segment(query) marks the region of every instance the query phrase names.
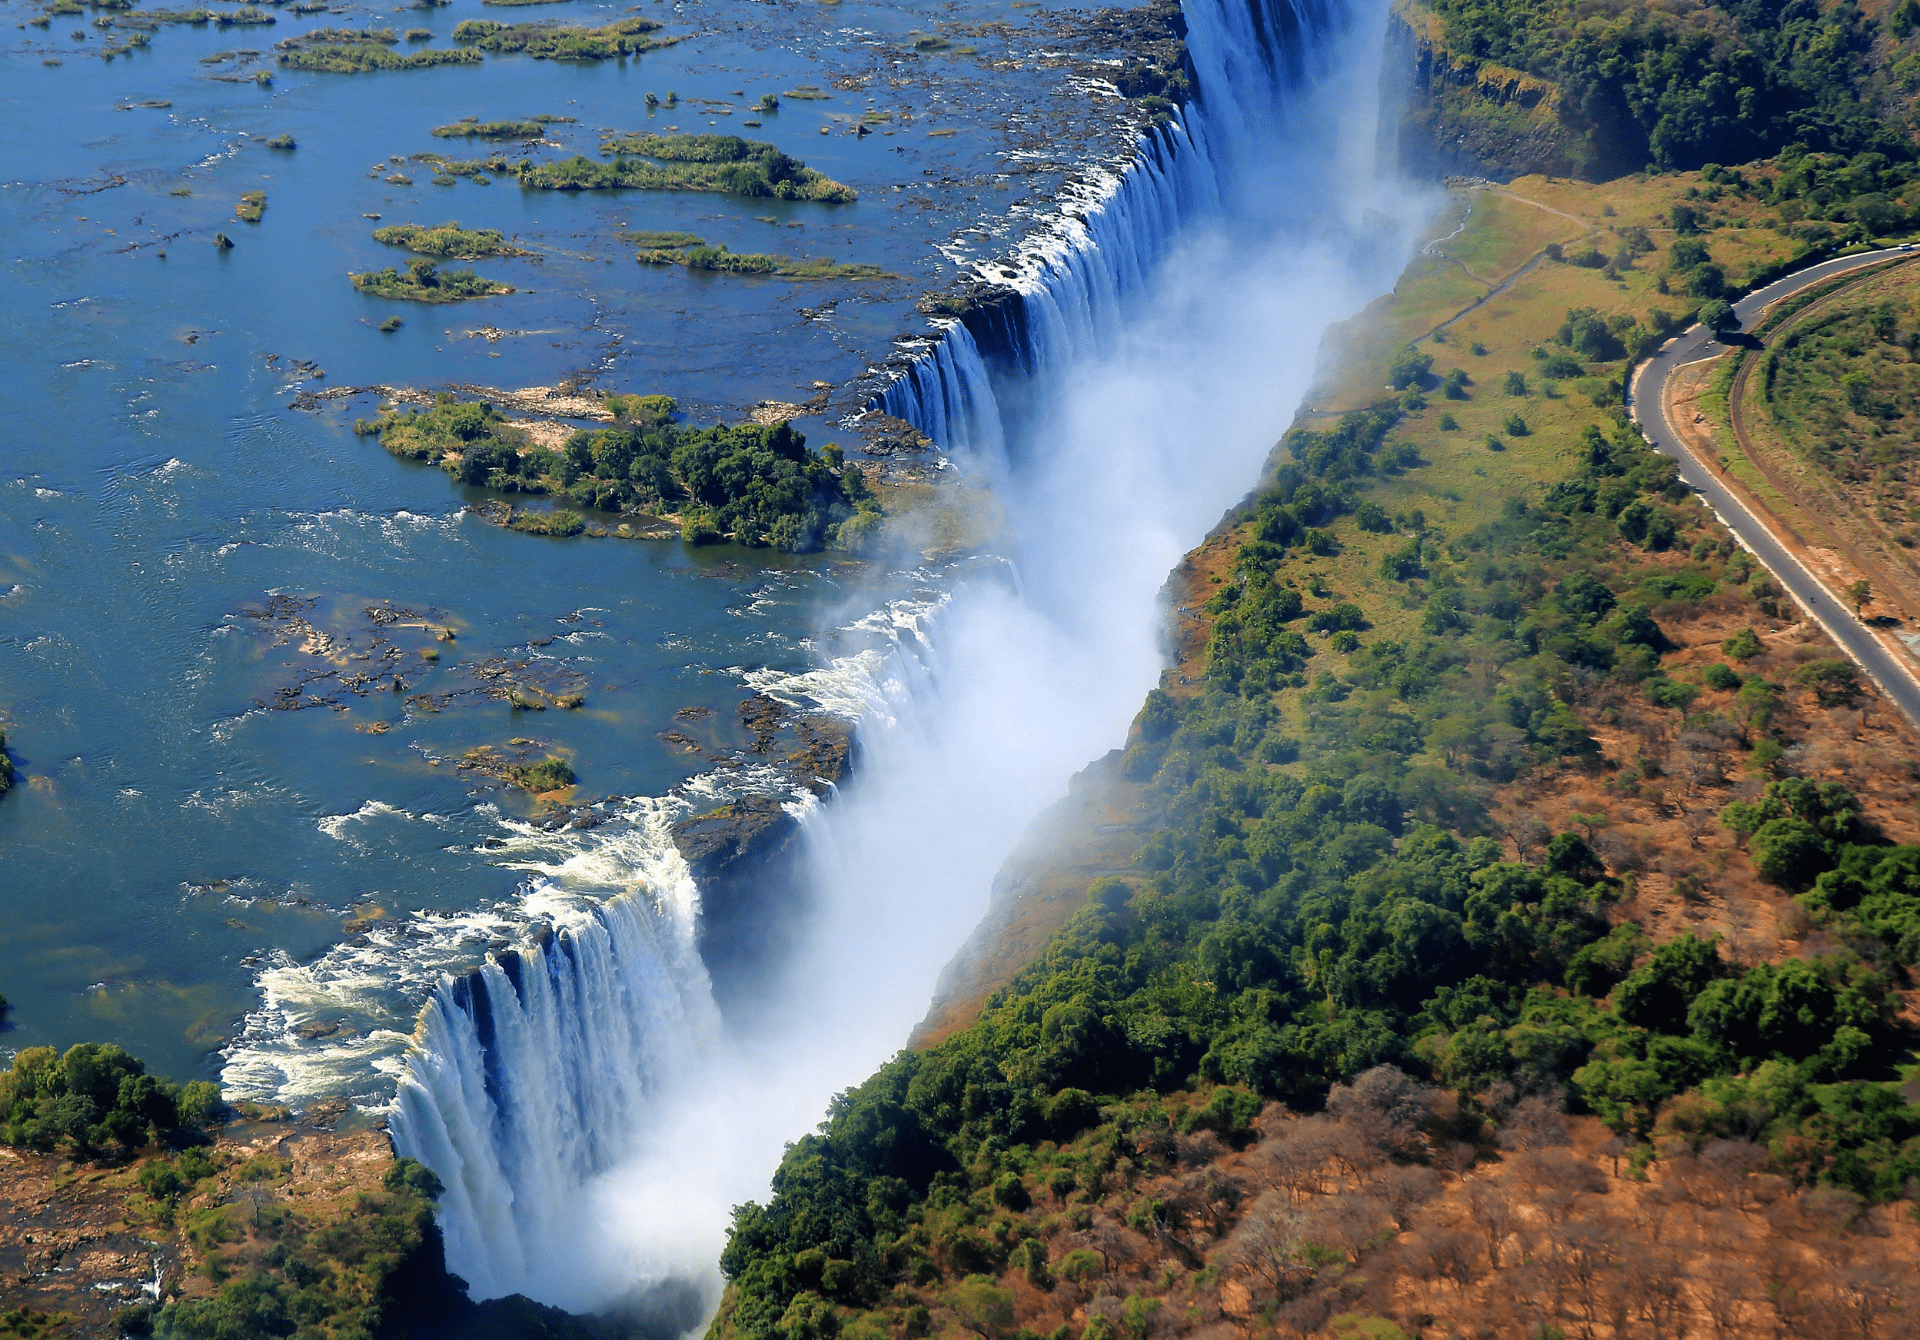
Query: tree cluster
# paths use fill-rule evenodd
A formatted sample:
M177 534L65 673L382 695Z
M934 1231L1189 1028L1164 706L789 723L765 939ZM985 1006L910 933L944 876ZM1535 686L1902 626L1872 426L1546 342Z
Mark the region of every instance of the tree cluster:
M50 1047L27 1047L15 1055L11 1069L0 1075L0 1137L5 1143L45 1151L64 1149L79 1157L114 1154L121 1156L148 1145L199 1139L199 1132L225 1113L217 1084L195 1080L183 1086L148 1074L143 1063L114 1044L81 1043L60 1054Z

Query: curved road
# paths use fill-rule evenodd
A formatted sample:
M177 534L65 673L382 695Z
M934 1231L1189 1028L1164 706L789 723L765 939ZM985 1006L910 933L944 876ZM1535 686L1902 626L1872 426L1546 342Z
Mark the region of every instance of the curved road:
M1667 413L1665 390L1667 377L1681 366L1719 355L1723 348L1698 324L1672 340L1637 370L1628 394L1628 410L1656 449L1679 460L1681 478L1701 496L1751 553L1908 718L1920 726L1920 680L1904 657L1888 648L1856 619L1852 611L1791 553L1757 513L1723 483L1717 470L1687 449ZM1757 319L1768 304L1847 271L1902 256L1902 251L1889 249L1836 258L1785 277L1733 304L1744 327Z

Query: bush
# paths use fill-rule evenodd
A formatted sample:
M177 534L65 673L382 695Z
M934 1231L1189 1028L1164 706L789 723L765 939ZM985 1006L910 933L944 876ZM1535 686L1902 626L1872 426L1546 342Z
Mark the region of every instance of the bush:
M1747 660L1759 655L1764 649L1764 645L1754 629L1748 626L1721 643L1723 653L1736 660Z
M1420 351L1412 345L1407 345L1398 352L1389 366L1387 383L1393 390L1404 390L1421 384L1433 363L1432 355Z
M1717 297L1704 303L1699 310L1698 321L1709 330L1718 333L1739 329L1738 319L1731 305L1724 300Z
M1834 658L1810 661L1794 668L1788 676L1793 683L1813 691L1820 707L1851 706L1859 692L1857 669L1850 660Z
M1703 683L1709 688L1718 691L1730 691L1738 689L1743 682L1742 677L1724 663L1712 663L1705 668L1702 674Z

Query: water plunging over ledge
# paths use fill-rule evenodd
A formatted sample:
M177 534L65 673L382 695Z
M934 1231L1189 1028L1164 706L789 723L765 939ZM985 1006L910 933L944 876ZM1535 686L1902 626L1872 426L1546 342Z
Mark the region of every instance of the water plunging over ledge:
M441 1174L448 1264L481 1297L516 1291L573 1309L650 1299L667 1329L699 1326L718 1298L717 1256L732 1204L762 1195L783 1144L818 1120L832 1092L857 1081L900 1045L927 1002L938 970L982 914L992 874L1027 822L1086 760L1114 748L1161 666L1154 603L1167 571L1246 488L1310 382L1321 332L1391 286L1427 206L1374 159L1385 5L1253 0L1191 0L1185 16L1198 97L1143 142L1134 166L1077 202L1024 258L1016 296L958 322L882 396L882 408L917 425L992 486L1008 515L1008 552L923 576L924 597L860 620L873 645L809 674L755 684L774 696L834 709L859 722L865 760L845 791L821 807L794 802L807 836L808 922L752 1007L720 1016L694 945L701 895L658 828L582 839L581 853L535 873L575 897L549 934L441 985L423 1014L392 1119L397 1146Z

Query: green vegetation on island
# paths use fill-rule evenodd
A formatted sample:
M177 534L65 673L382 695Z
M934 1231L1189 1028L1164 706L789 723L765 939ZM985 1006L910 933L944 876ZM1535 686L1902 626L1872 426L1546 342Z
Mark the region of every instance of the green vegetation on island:
M0 796L4 795L14 784L16 777L15 767L6 751L6 732L0 728ZM0 1015L4 1015L4 1010L0 1008Z
M501 175L510 173L513 169L503 156L496 155L475 159L452 159L429 151L411 155L414 160L432 167L437 174L456 178L466 177L480 184L489 184L486 174Z
M487 229L465 229L456 221L430 227L410 223L391 225L374 230L371 237L382 244L398 247L424 255L466 260L473 260L496 256L517 256L531 254L509 243L499 231ZM440 276L441 282L446 282L446 276Z
M235 209L236 217L243 221L257 223L262 220L266 206L266 193L262 191L245 192Z
M472 270L441 270L432 262L424 260L409 261L405 273L390 266L383 270L349 274L351 281L357 290L370 295L433 303L446 303L515 292L512 286L479 276Z
M517 765L509 769L509 776L514 783L532 794L541 794L572 786L577 780L574 771L564 759L556 756L548 756L536 763Z
M543 123L535 121L501 121L481 122L475 117L450 124L436 127L431 132L433 136L442 138L521 139L538 138L544 131ZM496 4L502 0L491 0Z
M466 20L455 26L453 40L493 52L530 54L537 59L574 60L602 60L636 55L681 41L683 37L654 37L665 26L658 21L636 17L596 28L538 23L508 25L489 20Z
M396 456L438 464L461 483L508 493L550 494L584 509L657 515L681 525L683 536L695 542L732 537L737 543L803 553L829 546L861 552L877 537L881 511L859 470L845 467L838 446L817 453L785 423L686 427L673 423L674 401L664 396L607 396L606 404L616 414L614 427L576 432L558 452L533 445L492 406L442 397L427 411L385 409L377 419L356 421L356 433L375 436ZM527 513L524 529L539 528L541 516L570 518L564 534L585 528L573 513Z
M871 264L855 263L838 263L826 258L796 259L778 255L751 253L733 254L724 245L710 246L692 234L652 234L669 240L660 245L641 247L636 256L640 262L653 265L679 265L691 270L748 274L761 274L804 279L892 279L900 277Z
M668 135L635 134L609 137L602 145L602 153L633 154L641 158L620 157L610 164L580 156L521 170L521 185L541 189L576 190L634 188L638 189L706 191L755 197L846 203L857 199L856 192L795 160L770 143L750 141L727 135Z
M475 51L423 49L402 55L389 49L400 40L391 30L320 28L276 44L280 50L279 63L290 68L337 73L351 73L428 68L440 65L477 63L482 59Z

